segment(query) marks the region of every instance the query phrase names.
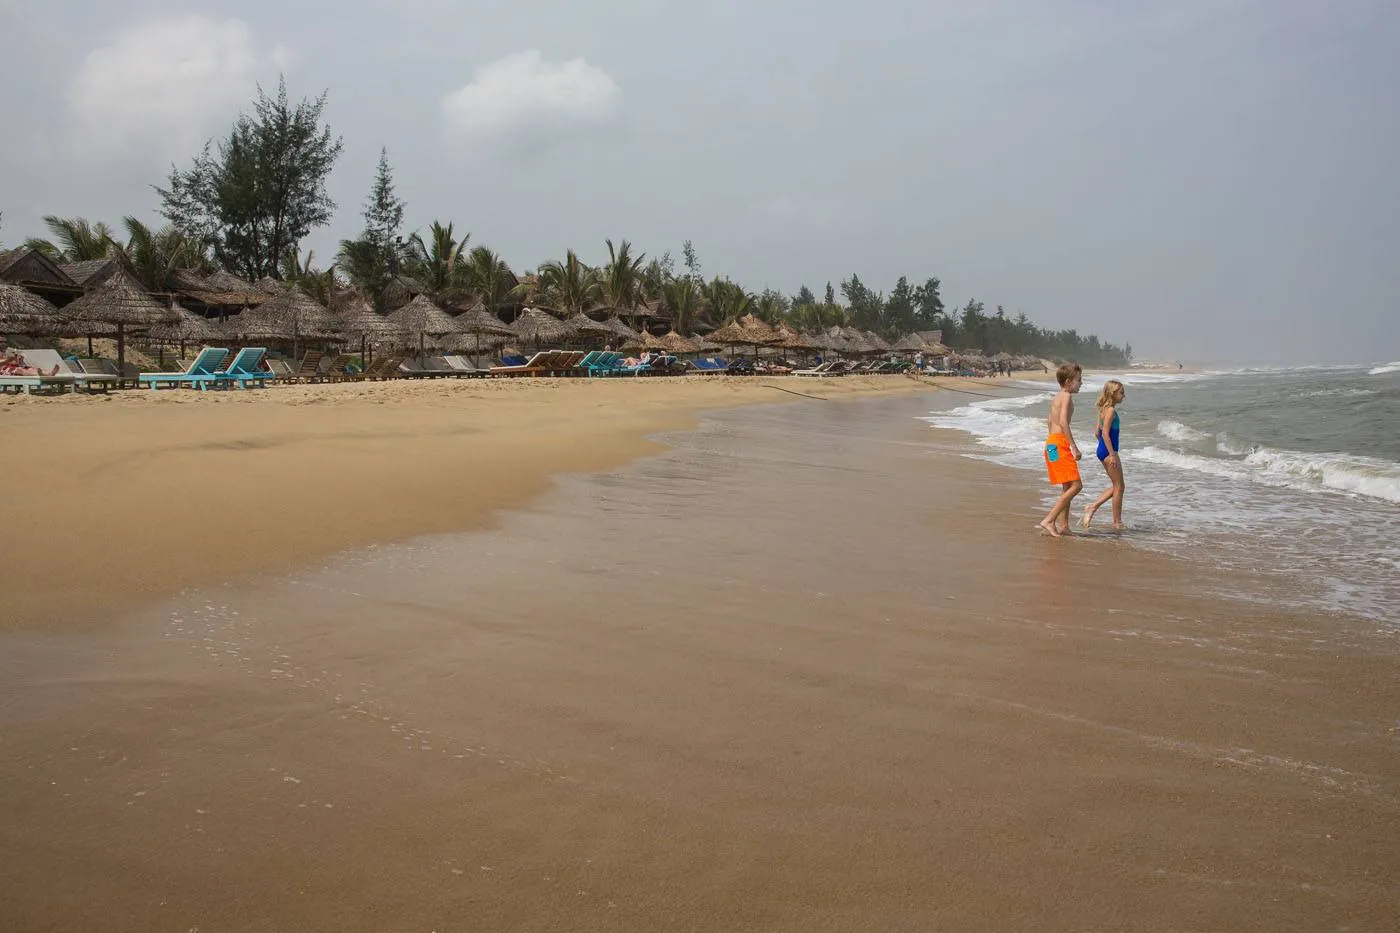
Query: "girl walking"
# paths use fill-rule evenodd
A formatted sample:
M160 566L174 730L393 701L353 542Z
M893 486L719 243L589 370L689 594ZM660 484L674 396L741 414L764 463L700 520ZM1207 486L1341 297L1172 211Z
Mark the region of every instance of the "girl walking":
M1095 514L1100 507L1112 500L1112 527L1116 530L1122 530L1122 505L1125 488L1121 462L1119 455L1120 423L1117 407L1125 398L1125 388L1119 380L1107 380L1104 385L1096 402L1098 412L1096 430L1098 444L1096 453L1112 485L1087 506L1080 522L1082 528L1088 529Z

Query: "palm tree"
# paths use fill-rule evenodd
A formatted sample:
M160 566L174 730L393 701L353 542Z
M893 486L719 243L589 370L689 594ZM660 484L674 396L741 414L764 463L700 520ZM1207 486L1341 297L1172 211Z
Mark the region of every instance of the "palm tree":
M541 265L538 270L538 281L534 288L543 298L547 305L561 312L576 313L586 309L596 288L597 271L580 261L576 253L571 249L566 251L565 261L552 260Z
M440 303L452 297L466 286L464 255L471 234L465 234L459 242L455 238L452 222L444 226L435 220L431 225L427 244L417 232L409 239L410 265L412 272L427 285L434 298Z
M298 288L305 294L320 303L328 305L339 285L335 273L335 263L324 270L317 269L314 265L314 250L309 250L304 263L300 260L299 248L293 247L285 253L282 266L282 276L284 280Z
M505 262L495 252L484 246L477 246L471 250L467 257L463 272L465 284L483 303L490 312L495 313L513 289L509 281L511 271Z
M83 217L68 218L48 215L42 219L58 243L42 238L31 238L25 243L26 247L40 251L57 261L76 262L107 258L114 243L113 230L103 222L91 223Z
M148 291L160 291L165 288L170 275L178 269L193 269L198 272L212 272L213 266L203 245L183 233L170 223L155 231L131 215L122 219L129 237L125 245L113 241L109 248L109 254L119 259Z
M753 297L739 285L726 278L717 277L703 287L710 323L721 325L737 320L750 310Z
M635 307L639 298L639 283L641 276L641 265L645 257L644 253L632 259L630 243L624 239L616 249L612 240L605 241L609 251L609 263L602 269L595 287L595 293L600 303L610 308L618 310L630 310Z
M670 282L664 288L664 301L674 315L674 329L684 335L703 309L703 297L700 290L691 278L684 277Z

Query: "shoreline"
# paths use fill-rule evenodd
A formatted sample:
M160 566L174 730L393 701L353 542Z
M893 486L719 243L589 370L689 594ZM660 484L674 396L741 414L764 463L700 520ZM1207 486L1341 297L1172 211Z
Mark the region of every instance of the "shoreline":
M702 412L732 407L804 401L793 392L835 400L935 390L986 387L989 379L878 377L801 380L760 377L684 377L661 380L456 380L275 387L263 390L201 394L174 391L14 400L0 410L9 449L32 452L7 468L10 528L33 530L0 546L0 629L93 625L190 586L245 580L365 545L490 526L498 512L525 503L548 489L555 475L610 468L664 449L651 435L692 425Z

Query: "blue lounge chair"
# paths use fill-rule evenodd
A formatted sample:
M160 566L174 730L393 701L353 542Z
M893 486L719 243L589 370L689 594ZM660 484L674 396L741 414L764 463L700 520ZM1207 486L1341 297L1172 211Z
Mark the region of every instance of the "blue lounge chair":
M615 374L624 371L623 362L626 358L622 353L615 351L605 351L585 368L590 376L603 376Z
M239 350L225 370L215 373L216 384L224 384L233 383L244 389L249 384L264 384L269 379L273 378L274 374L261 368L263 360L267 352L267 348L244 348Z
M229 350L225 348L204 347L185 371L173 373L140 373L137 378L138 384L147 385L153 390L162 385L195 387L203 391L210 385L217 383L218 378L217 371L228 356Z

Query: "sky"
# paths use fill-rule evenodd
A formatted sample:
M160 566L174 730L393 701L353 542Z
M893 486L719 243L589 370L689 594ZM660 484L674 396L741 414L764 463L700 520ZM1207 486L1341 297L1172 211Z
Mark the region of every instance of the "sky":
M915 283L938 275L949 305L975 298L1046 325L1132 344L1139 358L1201 362L1362 362L1400 360L1400 105L1400 5L1387 0L868 0L855 4L825 0L514 0L343 0L339 2L0 0L0 79L8 90L0 148L0 243L42 234L46 213L117 222L127 213L157 223L156 185L189 160L283 74L293 98L328 93L326 120L345 148L327 187L339 206L332 224L306 241L322 265L357 231L381 146L387 148L410 231L448 220L521 270L574 249L589 263L606 258L605 238L626 239L652 257L692 241L707 275L726 274L751 289L821 289L853 274L886 293L903 274Z

